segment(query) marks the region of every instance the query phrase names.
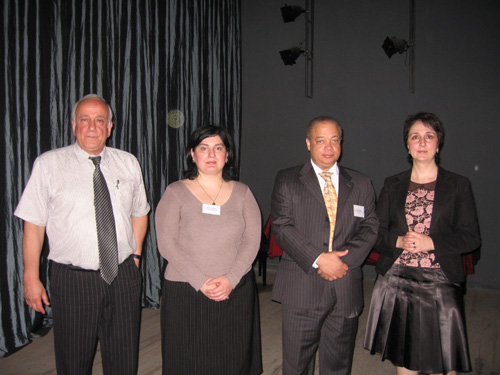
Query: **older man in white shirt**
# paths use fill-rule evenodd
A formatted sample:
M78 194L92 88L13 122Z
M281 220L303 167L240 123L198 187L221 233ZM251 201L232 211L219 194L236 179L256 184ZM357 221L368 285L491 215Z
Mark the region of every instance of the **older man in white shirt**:
M52 305L57 374L90 374L97 344L100 339L104 374L133 374L137 373L140 315L141 275L138 268L148 223L147 213L150 209L146 196L140 167L136 158L129 153L105 146L113 126L111 109L101 97L92 94L84 97L74 105L72 123L76 144L49 151L38 157L34 164L32 174L14 214L24 220L23 250L24 268L24 293L27 304L36 311L45 313L44 305ZM94 197L94 174L98 168L102 172L109 195L111 206L113 241L114 272L111 278L102 277L103 256L99 249L103 238L99 238ZM51 266L50 303L46 290L39 277L39 262L46 231L49 242Z

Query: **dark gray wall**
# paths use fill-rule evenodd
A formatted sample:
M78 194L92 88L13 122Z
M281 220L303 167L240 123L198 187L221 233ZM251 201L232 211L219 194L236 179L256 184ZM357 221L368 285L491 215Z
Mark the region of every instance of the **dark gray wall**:
M409 93L409 70L405 63L405 54L387 58L381 47L386 36L395 36L409 40L409 2L400 0L315 0L314 96L311 100L304 96L304 57L300 57L295 66L284 66L277 51L296 45L304 39L304 17L300 17L293 23L284 24L279 13L285 0L242 0L243 59L243 118L241 180L249 184L261 206L263 216L268 217L270 210L270 197L276 172L283 168L305 162L309 157L305 145L305 126L311 118L323 114L335 116L344 127L344 136L342 164L361 171L371 176L378 194L385 177L409 168L402 139L402 124L408 114L424 111L434 112L444 121L446 136L441 166L470 178L475 192L483 242L480 263L468 281L470 287L500 290L500 252L497 248L500 243L500 206L497 190L500 185L500 169L498 120L500 116L500 2L496 0L416 0L416 25L415 94ZM305 6L304 0L299 0L288 4Z

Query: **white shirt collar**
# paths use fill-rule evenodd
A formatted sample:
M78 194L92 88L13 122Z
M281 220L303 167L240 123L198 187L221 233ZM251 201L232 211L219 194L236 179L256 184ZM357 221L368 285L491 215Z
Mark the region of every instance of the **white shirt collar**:
M337 161L327 172L331 172L332 173L331 180L338 195L339 193L339 169ZM325 184L326 183L323 177L319 174L324 172L324 171L314 163L311 158L311 163L314 170L318 179L319 184L322 192L323 192Z
M106 156L106 146L104 146L104 148L101 152L101 153L97 155L93 155L89 154L81 148L77 142L76 141L73 145L75 150L75 153L77 157L80 162L85 162L89 160L89 157L92 157L101 156L101 160L104 160Z
M339 175L339 169L338 164L336 161L335 164L326 172L330 172L337 176ZM320 173L324 172L323 170L314 163L312 159L311 158L311 163L316 174L321 178Z

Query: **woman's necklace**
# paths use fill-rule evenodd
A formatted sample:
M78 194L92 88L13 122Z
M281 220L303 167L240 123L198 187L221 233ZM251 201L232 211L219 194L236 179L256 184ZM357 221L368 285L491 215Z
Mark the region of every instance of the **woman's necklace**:
M212 205L216 205L216 199L217 199L222 187L224 180L222 180L222 181L216 196L215 199L212 198L199 182L197 178L195 180L205 193L212 201L213 202Z

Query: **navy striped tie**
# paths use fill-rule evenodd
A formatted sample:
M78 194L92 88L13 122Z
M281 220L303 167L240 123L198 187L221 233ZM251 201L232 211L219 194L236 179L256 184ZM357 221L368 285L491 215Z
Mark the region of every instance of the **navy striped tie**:
M95 169L93 177L94 191L94 201L96 222L98 242L100 267L100 276L110 285L117 275L118 271L118 254L116 232L114 216L108 188L104 177L100 169L101 156L90 158L95 165Z

